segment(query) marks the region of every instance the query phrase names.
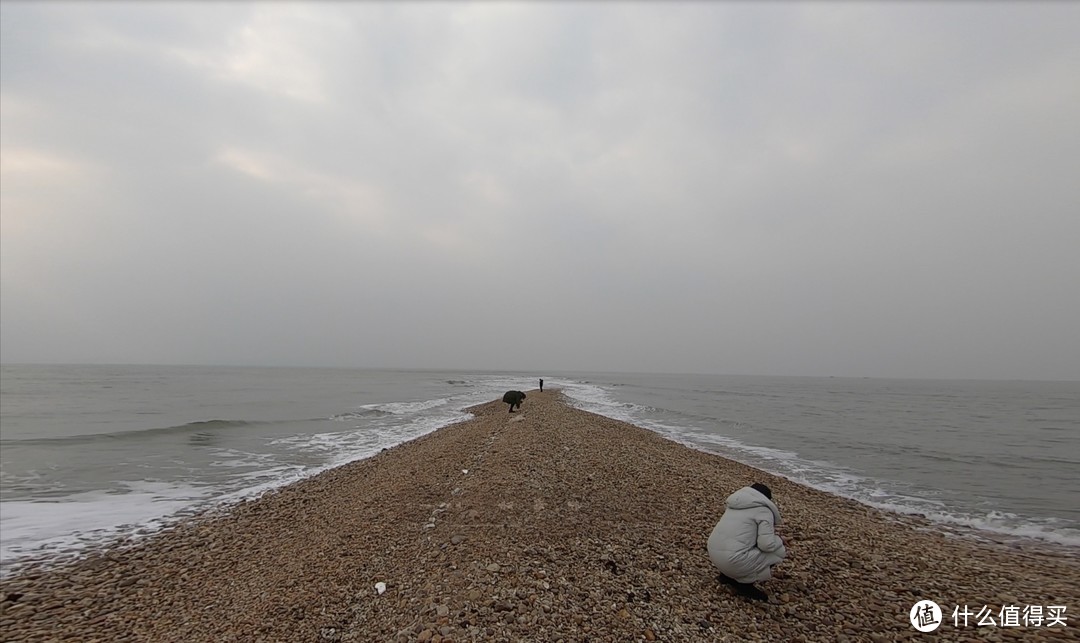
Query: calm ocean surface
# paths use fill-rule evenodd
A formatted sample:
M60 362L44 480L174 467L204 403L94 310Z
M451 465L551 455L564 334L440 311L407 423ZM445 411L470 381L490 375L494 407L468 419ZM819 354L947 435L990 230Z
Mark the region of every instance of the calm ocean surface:
M210 505L232 502L357 459L467 417L462 408L499 398L507 388L535 389L537 375L469 372L125 366L8 366L0 367L0 561L7 567L20 558L66 552L104 539L147 532ZM825 490L898 512L923 514L945 526L977 527L1004 537L1025 537L1080 547L1080 382L948 381L681 375L543 374L546 386L563 389L580 408L643 426L699 449L714 452Z

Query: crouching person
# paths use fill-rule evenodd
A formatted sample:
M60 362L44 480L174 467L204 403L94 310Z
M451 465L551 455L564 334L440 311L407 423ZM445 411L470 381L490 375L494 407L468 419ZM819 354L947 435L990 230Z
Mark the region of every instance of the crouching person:
M758 600L767 600L767 594L752 584L771 579L772 566L786 558L786 550L782 540L774 531L774 526L780 523L780 514L772 499L771 489L762 484L757 483L736 491L727 498L725 512L708 538L707 548L711 562L721 573L721 580L730 585L741 595Z
M512 390L506 392L503 397L503 402L509 404L509 413L513 413L515 408L520 408L524 399L527 397L525 393L521 391Z

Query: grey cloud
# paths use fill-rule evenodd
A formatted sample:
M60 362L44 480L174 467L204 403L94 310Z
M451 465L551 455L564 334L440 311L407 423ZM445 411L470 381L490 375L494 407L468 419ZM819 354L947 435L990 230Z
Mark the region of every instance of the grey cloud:
M1075 254L1080 200L1074 188L1080 127L1070 114L1080 92L1074 71L1080 50L1068 32L1079 11L1065 4L646 4L348 4L129 5L5 3L2 8L3 280L3 361L117 361L972 377L1080 378Z

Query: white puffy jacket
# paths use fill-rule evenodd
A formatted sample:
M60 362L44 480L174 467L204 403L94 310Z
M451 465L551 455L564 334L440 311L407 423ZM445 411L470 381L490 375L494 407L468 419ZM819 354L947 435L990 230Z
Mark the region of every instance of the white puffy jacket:
M775 504L763 494L749 486L732 493L726 500L726 510L709 537L707 546L710 560L723 574L739 582L746 583L760 582L771 578L771 567L786 558L786 550L782 540L774 531L774 525L781 523L779 512Z

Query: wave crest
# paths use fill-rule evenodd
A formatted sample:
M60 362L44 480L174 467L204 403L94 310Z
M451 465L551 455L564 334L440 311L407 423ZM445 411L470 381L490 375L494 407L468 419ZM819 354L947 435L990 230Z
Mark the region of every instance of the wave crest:
M49 444L54 445L88 443L110 440L132 440L172 434L180 434L191 433L206 434L211 431L254 425L260 422L237 420L214 419L190 422L178 425L126 431L108 432L66 436L0 440L0 444L20 445Z

